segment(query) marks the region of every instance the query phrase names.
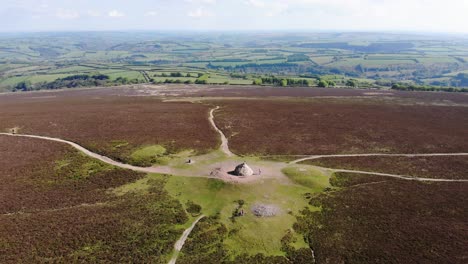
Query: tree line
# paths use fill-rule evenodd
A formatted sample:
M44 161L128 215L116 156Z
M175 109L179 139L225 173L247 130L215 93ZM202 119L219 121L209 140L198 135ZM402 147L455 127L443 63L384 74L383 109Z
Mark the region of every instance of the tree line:
M303 87L307 87L311 85L310 81L306 79L300 79L284 78L280 78L272 76L270 77L264 77L256 79L253 82L254 85L269 85L286 87L290 86Z
M408 84L396 83L398 84L393 84L391 88L392 90L405 91L432 91L453 92L468 92L468 88L464 88L446 87L435 86L427 85L420 85Z
M62 78L57 79L51 82L42 82L33 84L29 81L24 81L20 82L13 87L11 91L29 91L46 89L51 90L55 89L85 87L102 86L115 85L136 84L141 82L137 79L130 79L126 77L119 77L112 81L108 75L100 74L91 75L83 74L79 74L77 75L73 75Z

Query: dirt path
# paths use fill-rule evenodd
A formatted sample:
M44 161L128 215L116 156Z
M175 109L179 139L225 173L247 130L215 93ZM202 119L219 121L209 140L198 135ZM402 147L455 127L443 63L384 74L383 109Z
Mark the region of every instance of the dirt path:
M420 181L429 182L468 182L468 180L466 179L448 179L428 178L415 177L403 175L399 175L384 173L373 172L361 171L354 170L338 169L328 169L334 172L340 172L355 173L359 174L372 175L379 176L396 178L406 180Z
M202 215L196 219L189 228L186 229L183 233L179 240L175 243L174 247L175 251L171 259L168 263L169 264L175 264L178 256L186 240L196 225L201 219L205 217L206 216Z
M140 172L149 173L168 173L168 169L164 167L140 167L122 163L111 159L107 157L93 152L73 142L57 138L42 136L19 134L0 133L0 135L10 136L17 137L32 138L52 141L67 144L82 152L88 156L99 160L103 162L120 168L127 169Z
M229 147L228 143L229 143L223 132L217 127L214 121L214 111L219 109L220 108L218 105L217 107L211 110L210 113L209 120L213 128L220 134L221 138L221 143L220 150L224 153L229 157L236 156L230 151Z
M76 143L63 139L44 136L22 134L0 133L0 136L6 136L38 139L45 140L67 144L88 156L96 159L116 167L146 173L154 173L165 174L189 177L201 177L219 179L227 182L238 183L249 183L255 181L262 180L266 178L280 178L285 177L281 170L287 165L286 163L268 162L263 162L252 167L256 169L260 168L265 173L265 177L238 177L230 175L227 173L236 167L239 163L235 157L235 155L231 153L231 160L227 160L222 162L216 162L212 163L208 162L202 165L195 164L196 167L192 167L185 169L181 169L176 167L166 166L140 167L116 161L108 157L95 153ZM218 175L211 174L216 168L220 169ZM199 160L202 157L193 157L193 159Z
M182 176L193 176L220 179L237 183L248 182L255 180L257 178L243 178L226 176L226 177L211 176L211 175L195 174L192 172L189 174L167 166L149 167L140 167L122 163L93 152L73 142L62 139L50 137L42 136L18 134L0 133L0 135L8 136L40 139L63 143L67 144L82 152L88 156L99 160L105 163L121 168L146 173L175 174ZM334 172L346 172L363 174L383 176L397 178L407 180L412 180L432 182L468 182L468 180L426 178L410 177L412 176L388 174L373 172L338 169L326 168L315 166L318 168L328 170ZM452 154L367 154L345 155L334 155L312 156L307 158L294 161L291 163L295 163L309 159L316 159L322 157L364 156L391 155L410 156L408 157L420 156L443 156L468 155L464 153L456 153ZM284 176L280 170L285 167L282 163L270 162L268 167L262 167L262 170L267 171L269 167L276 167L272 164L278 164L277 168L271 169L270 173L275 177L282 175ZM234 156L227 147L227 141L221 131L220 133L226 141L225 146L227 149L226 155L230 155ZM206 172L211 171L207 165Z
M324 158L329 158L350 157L379 157L377 156L386 157L427 157L448 156L468 156L468 153L437 153L415 154L387 154L375 153L371 153L369 154L347 154L325 155L314 155L299 159L289 162L292 164L300 163L300 162L308 160L312 160Z

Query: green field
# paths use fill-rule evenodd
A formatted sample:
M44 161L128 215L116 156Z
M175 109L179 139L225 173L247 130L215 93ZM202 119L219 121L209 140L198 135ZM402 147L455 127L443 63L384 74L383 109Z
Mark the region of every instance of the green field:
M233 255L263 253L267 255L283 255L280 242L288 229L292 227L296 220L293 214L306 207L312 210L318 210L309 206L304 194L319 191L304 186L296 185L282 185L272 179L259 183L244 185L239 185L227 183L218 180L202 178L192 178L172 176L168 178L166 189L184 204L188 201L192 201L202 206L202 213L211 216L220 215L221 222L226 225L229 230L238 230L238 232L225 241L225 245ZM234 223L230 218L237 205L236 200L244 200L246 210L256 203L279 204L282 210L279 216L271 218L258 218L249 213L244 217L238 217ZM118 193L143 191L149 187L148 183L154 178L158 179L163 176L153 174L144 179L118 189ZM306 243L301 239L296 246L308 247ZM323 177L322 181L328 181L328 177L322 175L316 177Z
M106 42L99 41L98 33L76 33L64 38L57 36L43 36L38 33L14 38L0 37L0 89L10 89L22 81L28 81L32 83L49 82L66 75L87 74L107 74L113 82L119 78L127 78L129 82L136 83L149 82L154 76L154 82L177 81L183 82L188 81L195 82L196 79L180 78L165 78L154 74L177 72L207 73L211 76L206 82L210 84L219 84L250 85L257 77L275 75L284 78L297 78L301 76L314 76L318 80L320 76L335 74L346 78L380 80L384 80L386 84L394 82L441 85L436 79L443 75L451 77L468 70L468 40L461 38L454 38L425 35L400 35L346 33L336 35L329 33L308 34L304 33L281 33L261 35L251 34L225 34L221 39L215 34L171 36L142 33L137 35L130 33L106 33ZM453 86L468 86L464 81L451 78L444 85ZM231 73L244 74L248 78L229 78ZM148 74L149 78L145 78L144 74Z
M157 174L149 174L145 178L115 189L115 193L122 195L128 193L146 193L151 187L151 181L167 177L166 189L171 195L179 200L182 204L186 204L190 201L201 206L201 212L207 216L218 217L220 222L230 231L230 235L224 240L223 244L232 256L262 253L266 255L276 255L280 256L285 254L281 247L281 240L296 221L297 214L305 208L315 211L319 209L309 205L307 197L315 193L320 193L330 186L328 174L320 171L311 166L303 165L286 166L284 172L290 178L267 178L249 183L239 184L214 179L197 177L165 176ZM227 158L223 153L216 151L197 157L194 165L188 165L185 161L194 153L187 151L175 155L167 156L166 164L175 169L174 174L205 175L207 166L214 163L221 162L237 161L237 158ZM269 204L277 206L280 210L277 216L269 218L260 218L253 215L250 211L255 204ZM149 146L138 150L131 155L134 157L145 158L164 154L165 149L159 146ZM243 208L246 212L246 216L238 217L233 220L232 215L238 204L239 199L243 201ZM251 157L243 157L248 163L268 167L277 165ZM308 247L302 237L297 235L295 245L298 248Z

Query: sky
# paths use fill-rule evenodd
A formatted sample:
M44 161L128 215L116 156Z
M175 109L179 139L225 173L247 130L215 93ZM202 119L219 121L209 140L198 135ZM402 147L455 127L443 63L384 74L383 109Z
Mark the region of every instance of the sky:
M282 30L341 31L378 31L460 33L468 33L468 0L0 0L0 31L7 32L61 31L138 30L229 31Z

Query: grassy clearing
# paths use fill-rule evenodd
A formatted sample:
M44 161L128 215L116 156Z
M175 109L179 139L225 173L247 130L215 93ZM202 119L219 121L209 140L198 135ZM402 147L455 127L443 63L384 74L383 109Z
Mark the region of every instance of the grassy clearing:
M131 154L130 157L132 159L132 163L139 164L166 164L167 162L167 157L164 156L168 153L167 152L166 148L160 145L151 145L153 146L148 146L138 149Z
M208 216L219 216L219 221L227 227L230 233L224 244L233 256L245 253L250 254L262 253L266 255L285 255L281 250L281 239L292 227L296 220L294 215L304 208L314 209L309 206L305 194L316 191L305 186L293 185L283 185L274 180L268 180L247 185L238 185L226 183L219 180L205 178L169 176L167 181L166 190L183 204L191 201L202 206L202 213ZM152 173L145 178L118 188L114 191L118 194L124 194L129 192L142 193L149 191L151 180L167 177ZM281 208L281 214L271 218L257 218L250 212L250 208L256 203L269 204L274 204ZM245 216L231 220L232 213L238 205L237 200L245 200L243 207L246 212ZM297 240L293 247L299 248L308 247L300 236L296 236Z
M325 176L321 171L315 168L306 166L306 167L298 165L294 165L283 169L283 173L287 176L294 182L298 184L312 189L317 192L323 191L326 187L330 187L329 177Z
M136 149L129 156L129 162L135 165L140 166L165 165L170 165L175 167L189 169L193 166L185 164L187 160L196 153L193 149L181 150L177 152L172 151L168 149L161 145L152 145Z
M183 203L189 200L201 205L204 214L211 215L220 215L220 220L231 231L231 235L224 243L234 256L244 253L252 254L261 253L268 255L282 255L280 240L292 226L296 220L294 216L288 212L295 213L308 206L304 194L310 192L309 188L293 185L287 186L279 184L273 180L247 185L235 185L212 179L198 178L170 177L166 186L168 191ZM250 208L256 203L275 204L281 208L282 212L279 216L268 218L259 218L250 213ZM245 200L246 216L237 218L234 223L230 218L237 205L236 200Z

